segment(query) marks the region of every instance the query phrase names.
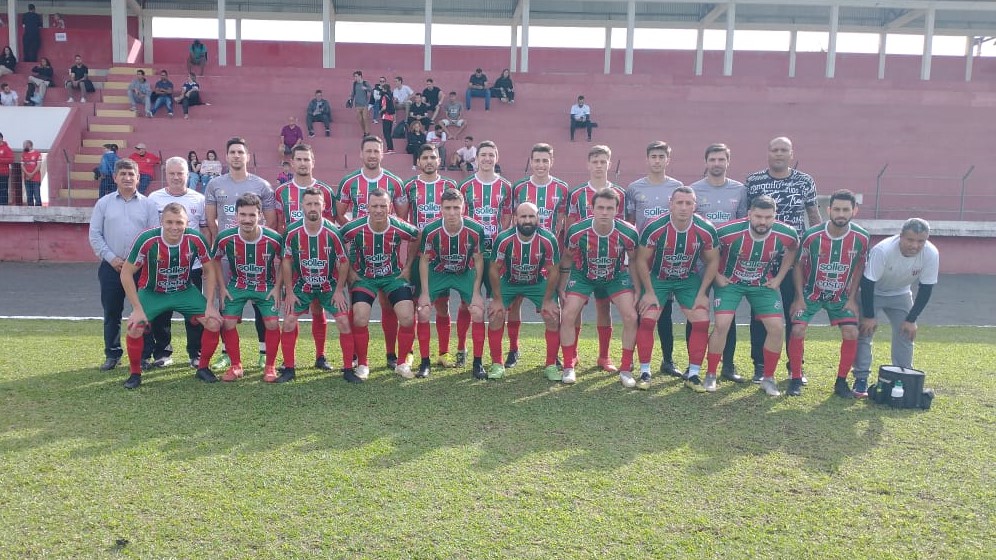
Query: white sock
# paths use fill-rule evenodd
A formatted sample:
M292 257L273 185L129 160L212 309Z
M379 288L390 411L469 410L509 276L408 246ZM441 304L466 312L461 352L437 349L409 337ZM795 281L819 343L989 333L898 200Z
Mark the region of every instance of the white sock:
M265 342L259 342L258 345L259 349L259 353L264 354L266 350Z
M692 365L691 363L688 367L688 377L695 376L699 374L701 369L701 365Z
M641 363L640 366L640 372L643 373L649 373L650 371L650 363Z

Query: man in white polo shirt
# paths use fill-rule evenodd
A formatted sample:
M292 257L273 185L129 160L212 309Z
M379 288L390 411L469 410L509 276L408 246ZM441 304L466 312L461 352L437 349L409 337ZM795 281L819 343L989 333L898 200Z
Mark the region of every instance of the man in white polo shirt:
M928 302L939 275L939 252L929 240L929 223L921 218L910 218L904 223L900 234L888 238L875 245L871 250L861 283L861 300L862 314L856 359L853 368L855 380L853 390L855 395L861 397L867 396L867 379L870 373L872 358L872 338L877 325L876 318L880 310L884 312L892 327L892 364L906 368L912 368L915 336L917 332L916 320ZM911 288L916 281L919 285L915 301Z

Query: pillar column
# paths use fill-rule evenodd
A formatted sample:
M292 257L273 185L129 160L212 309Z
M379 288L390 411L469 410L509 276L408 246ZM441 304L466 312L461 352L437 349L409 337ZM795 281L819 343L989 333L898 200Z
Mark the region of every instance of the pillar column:
M432 14L433 4L432 0L425 0L424 27L424 71L431 71L432 63L432 48L431 44L432 26Z
M837 47L837 36L839 28L839 16L840 6L835 4L831 7L829 40L826 65L826 78L834 78L835 74L835 67Z
M528 59L529 37L530 2L530 0L521 0L522 10L522 18L521 22L522 26L522 35L521 56L520 71L524 73L528 72Z
M218 0L218 14L217 16L219 29L218 32L218 62L219 66L227 66L227 38L226 15L226 0Z
M736 3L731 3L728 8L726 15L727 19L726 40L726 45L724 57L724 67L723 76L732 76L733 66L733 51L736 9Z
M128 63L127 28L127 7L126 0L111 0L111 26L112 48L112 62L117 63Z
M788 76L793 79L796 75L797 51L797 45L798 31L794 29L790 31L789 60L789 65Z
M335 33L334 10L332 4L332 0L322 0L322 7L323 37L323 68L335 68Z
M604 42L605 46L604 59L604 74L608 75L611 71L611 62L612 50L611 45L612 31L612 27L605 27L605 38Z
M921 80L927 81L930 80L932 55L932 44L934 33L936 13L936 9L932 7L927 10L925 18L925 27L923 51L921 67Z
M879 52L878 79L881 80L885 78L886 58L887 37L887 33L883 31L879 36Z
M633 55L635 36L635 12L636 4L635 0L629 0L627 4L627 32L624 73L630 76L633 72Z

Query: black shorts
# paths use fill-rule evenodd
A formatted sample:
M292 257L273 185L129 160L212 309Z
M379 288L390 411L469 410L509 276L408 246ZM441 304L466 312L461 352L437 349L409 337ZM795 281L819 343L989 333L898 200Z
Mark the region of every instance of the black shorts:
M410 285L405 285L394 290L387 294L388 299L393 307L403 301L409 301L413 300L413 293ZM375 295L363 290L355 290L351 292L351 297L353 304L362 302L372 306L376 299Z

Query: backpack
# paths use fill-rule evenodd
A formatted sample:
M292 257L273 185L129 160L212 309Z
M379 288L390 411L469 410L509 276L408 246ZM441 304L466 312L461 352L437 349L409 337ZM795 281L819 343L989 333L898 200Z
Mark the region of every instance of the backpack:
M402 121L397 123L394 127L392 131L392 138L397 139L405 139L407 134L407 123Z

